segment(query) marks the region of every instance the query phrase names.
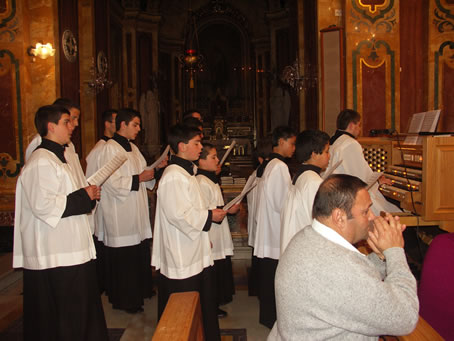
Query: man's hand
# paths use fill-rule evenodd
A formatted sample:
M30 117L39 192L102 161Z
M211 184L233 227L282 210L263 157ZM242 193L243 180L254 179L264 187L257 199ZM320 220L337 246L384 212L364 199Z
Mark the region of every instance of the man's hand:
M149 170L145 170L141 173L139 175L139 182L144 182L149 181L155 178L154 177L155 170L153 169Z
M213 209L212 212L212 221L220 223L224 218L227 213L227 212L221 209Z
M239 211L240 207L240 204L236 204L232 206L227 212L230 214L235 214Z
M99 200L101 195L101 187L95 186L96 185L91 185L84 188L86 191L91 200Z
M381 176L378 180L379 185L391 185L393 184L392 180L388 178L383 175L384 176Z
M402 234L403 230L405 229L405 225L401 224L398 217L392 217L392 215L387 212L385 218L378 216L373 222L374 227L372 231L369 231L369 238L367 241L372 250L378 254L382 256L384 251L389 248L396 247L404 248L404 240Z

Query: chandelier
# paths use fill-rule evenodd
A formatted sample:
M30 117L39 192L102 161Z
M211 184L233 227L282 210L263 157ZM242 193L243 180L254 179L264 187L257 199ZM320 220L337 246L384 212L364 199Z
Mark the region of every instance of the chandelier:
M185 29L185 44L183 53L179 57L180 62L185 72L189 73L189 86L191 89L194 88L194 75L198 72L203 72L203 65L204 57L200 52L195 16L189 6L188 15L188 20Z
M282 72L280 77L282 81L286 84L290 85L294 90L300 91L304 89L315 87L317 83L317 77L314 73L310 64L305 64L305 70L304 75L300 73L299 61L297 57L293 64L288 66L285 66Z

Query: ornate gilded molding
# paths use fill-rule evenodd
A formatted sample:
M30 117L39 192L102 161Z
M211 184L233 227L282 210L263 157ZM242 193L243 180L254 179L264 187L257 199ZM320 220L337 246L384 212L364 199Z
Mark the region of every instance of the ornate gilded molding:
M372 24L381 19L385 19L386 14L392 10L394 5L394 0L351 0L352 7L365 19L371 22Z
M390 90L391 112L391 128L395 129L395 113L396 109L395 90L396 85L395 82L395 51L392 50L387 42L381 40L377 41L374 39L359 42L355 50L352 51L352 64L353 98L353 109L358 111L358 88L359 82L358 75L362 64L370 68L377 68L386 63L390 73L390 82L389 86Z
M246 17L237 9L232 6L224 0L211 0L210 3L202 7L194 13L194 14L198 23L203 20L211 18L214 16L224 16L237 23L247 30L248 28L248 21Z
M5 153L0 153L0 178L8 178L6 177L12 178L16 177L19 175L21 167L21 163L18 161L13 159L9 154Z
M439 109L440 81L440 64L444 61L447 66L454 69L454 41L445 41L440 45L439 50L435 52L434 71L434 109Z
M0 14L0 28L5 27L7 23L13 19L15 17L16 13L16 0L4 0L5 6L4 5L4 9Z
M433 19L433 23L436 27L439 32L441 33L450 31L454 31L454 4L448 4L443 5L440 0L435 0L435 4L438 7L434 9L434 14L435 18Z
M351 13L350 20L354 27L355 32L379 33L391 33L397 21L396 10L393 8L385 15L377 21L370 22L363 17L359 14L352 10L351 9Z
M19 30L18 20L16 16L16 4L15 0L10 1L6 0L4 7L0 8L0 12L3 8L3 10L0 14L0 42L13 42Z

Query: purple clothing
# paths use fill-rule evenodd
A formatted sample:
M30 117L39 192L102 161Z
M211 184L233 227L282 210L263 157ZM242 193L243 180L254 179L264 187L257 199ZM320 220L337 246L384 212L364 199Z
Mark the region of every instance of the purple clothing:
M454 340L454 274L454 233L438 235L432 242L424 260L418 294L420 301L420 314L441 336L447 340Z

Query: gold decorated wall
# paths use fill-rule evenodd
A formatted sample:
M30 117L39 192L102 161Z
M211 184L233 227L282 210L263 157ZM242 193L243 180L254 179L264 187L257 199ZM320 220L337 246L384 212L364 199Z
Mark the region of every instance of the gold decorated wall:
M0 225L7 225L11 223L14 206L14 192L16 180L24 161L24 150L35 133L33 118L37 107L53 101L57 94L56 73L57 64L55 58L34 60L27 53L28 47L39 42L50 42L55 46L55 17L56 5L53 0L28 1L4 0L0 9L0 122L0 179Z
M347 91L347 106L356 110L362 114L362 121L363 135L367 135L370 129L385 128L397 129L400 125L399 119L400 99L400 79L399 71L400 67L399 40L399 0L348 0L345 7L346 65Z

